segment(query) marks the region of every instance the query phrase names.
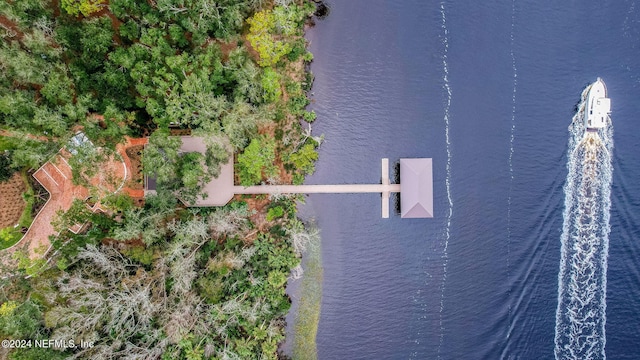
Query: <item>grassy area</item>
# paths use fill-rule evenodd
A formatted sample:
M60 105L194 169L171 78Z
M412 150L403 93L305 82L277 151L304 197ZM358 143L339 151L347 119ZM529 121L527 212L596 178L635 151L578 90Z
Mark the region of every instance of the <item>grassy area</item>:
M33 221L32 210L35 200L34 191L30 184L27 177L28 175L24 170L20 172L26 187L26 190L23 194L23 198L26 203L25 208L22 213L19 220L19 226L28 228Z
M316 337L321 307L323 273L321 257L320 237L312 241L307 250L303 276L301 285L299 305L295 320L295 325L293 345L293 359L298 359L313 360L317 359Z
M0 151L8 150L12 150L16 148L16 146L14 143L16 140L10 137L4 136L0 136Z
M20 232L20 228L18 227L15 228L10 226L2 229L0 229L0 250L5 249L12 246L16 243L21 239L23 234Z

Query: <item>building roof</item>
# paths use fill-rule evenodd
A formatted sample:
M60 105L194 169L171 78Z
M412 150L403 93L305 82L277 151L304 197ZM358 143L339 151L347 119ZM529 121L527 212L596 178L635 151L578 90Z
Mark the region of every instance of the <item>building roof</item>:
M69 152L73 155L77 155L78 151L78 149L84 146L89 146L93 147L94 145L93 144L87 137L83 132L77 132L69 141L67 145L67 148Z
M202 192L207 194L206 199L199 195L194 203L186 205L199 207L206 206L221 206L225 205L232 199L233 195L234 177L233 156L230 156L228 162L220 166L220 172L218 178L212 178L211 181L204 185ZM198 152L204 155L207 148L204 137L188 136L181 136L182 144L180 148L180 152Z
M220 206L224 206L233 198L234 178L233 156L230 154L229 161L225 164L220 165L219 177L210 179L212 180L203 186L201 191L206 194L206 198L198 195L194 203L182 201L188 206L197 207ZM181 144L179 151L182 153L197 152L205 155L207 147L204 137L192 136L180 136ZM145 193L154 193L156 189L156 178L152 176L147 176L145 180Z
M400 159L401 205L401 218L433 218L433 189L432 158L411 158L409 159Z

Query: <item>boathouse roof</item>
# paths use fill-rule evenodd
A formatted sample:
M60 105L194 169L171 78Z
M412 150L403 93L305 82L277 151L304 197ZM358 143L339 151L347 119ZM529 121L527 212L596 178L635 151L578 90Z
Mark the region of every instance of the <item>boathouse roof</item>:
M204 185L202 191L207 194L206 199L199 195L194 203L186 204L189 206L203 207L210 206L222 206L227 204L233 196L234 176L233 164L232 160L234 156L230 156L228 163L220 165L220 172L218 178L212 178L211 181ZM180 152L198 152L204 155L207 148L204 137L190 136L181 136L182 144L180 148Z
M198 195L194 203L182 201L188 206L200 207L217 206L224 206L231 200L234 194L233 190L234 184L234 172L232 158L232 155L227 163L220 166L219 177L213 178L203 187L202 192L207 193L206 197ZM181 153L198 152L204 155L206 152L207 146L204 138L196 136L180 136L181 141L181 145L179 150ZM146 193L153 193L156 189L156 179L152 176L145 177L145 189Z
M401 199L401 218L433 218L433 189L432 162L432 158L409 158L407 159L400 159L400 175L401 189L400 193Z

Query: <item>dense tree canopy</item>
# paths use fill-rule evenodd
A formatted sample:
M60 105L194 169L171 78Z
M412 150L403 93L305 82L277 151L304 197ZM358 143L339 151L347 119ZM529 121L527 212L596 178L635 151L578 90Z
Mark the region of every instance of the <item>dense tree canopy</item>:
M15 171L15 168L13 168L11 159L10 152L0 152L0 182L9 180Z
M100 10L103 0L61 0L61 5L64 10L71 15L79 15L80 13L85 16L88 16Z
M283 175L289 179L312 171L316 145L300 130L299 120L313 121L305 112L312 75L305 74L303 61L310 61L302 26L315 7L306 0L275 1L255 0L59 0L13 0L0 2L0 69L4 75L0 79L0 180L15 170L28 174L46 162L80 130L91 140L73 149L69 162L74 182L82 182L95 193L86 179L104 170L95 164L116 155L116 147L128 137L150 137L141 155L142 171L157 180L157 193L135 201L124 192L93 199L105 212L89 210L85 201L76 200L68 211L57 213L49 251L44 259L19 249L12 255L18 266L9 270L14 277L0 279L0 337L15 339L55 339L93 342L94 347L70 349L15 349L8 356L14 359L56 359L60 358L275 359L284 334L283 317L291 305L284 288L292 270L299 265L302 229L295 217L295 202L286 196L265 207L236 200L221 208L186 208L178 199L188 203L200 195L204 184L219 174L221 165L234 160L241 184L250 185ZM182 153L178 133L204 137L206 153ZM80 224L88 225L77 235L68 228Z
M243 153L238 156L238 164L237 168L239 177L243 186L248 186L257 184L263 177L263 172L268 176L273 174L275 170L273 164L275 157L275 144L272 139L262 138L252 140Z

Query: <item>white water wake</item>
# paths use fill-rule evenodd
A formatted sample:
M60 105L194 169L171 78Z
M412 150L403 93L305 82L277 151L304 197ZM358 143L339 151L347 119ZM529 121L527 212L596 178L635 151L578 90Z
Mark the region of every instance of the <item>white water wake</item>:
M612 175L611 155L613 148L613 131L611 123L605 128L595 132L586 132L581 119L588 87L582 94L582 101L569 129L568 168L568 175L564 190L565 194L565 202L563 230L561 238L561 252L555 334L555 359L605 359L606 287L607 262L610 226L610 199Z
M506 261L507 271L507 278L511 279L511 265L510 261L511 253L511 239L512 229L511 222L512 218L511 213L512 198L514 175L513 165L514 145L516 125L516 113L517 77L517 72L516 59L514 51L515 35L514 35L516 12L516 0L512 0L511 26L510 29L510 53L512 65L513 75L512 104L511 121L508 164L509 168L509 184L507 204L507 257ZM510 301L508 307L508 328L506 336L508 342L511 335L512 327L512 309ZM508 298L511 299L511 287L508 288Z
M453 213L453 204L451 192L451 162L452 156L450 138L450 110L452 95L449 79L448 51L449 47L448 36L449 38L444 2L440 2L440 9L442 24L441 22L443 49L443 55L442 59L443 69L443 87L446 93L446 102L444 110L445 133L446 151L447 155L445 184L448 203L448 209L444 239L444 245L442 257L443 261L443 269L439 315L440 337L437 353L438 359L441 357L441 350L444 340L444 327L443 318L445 290L447 274L448 256L448 246L450 238L451 225L451 221Z

